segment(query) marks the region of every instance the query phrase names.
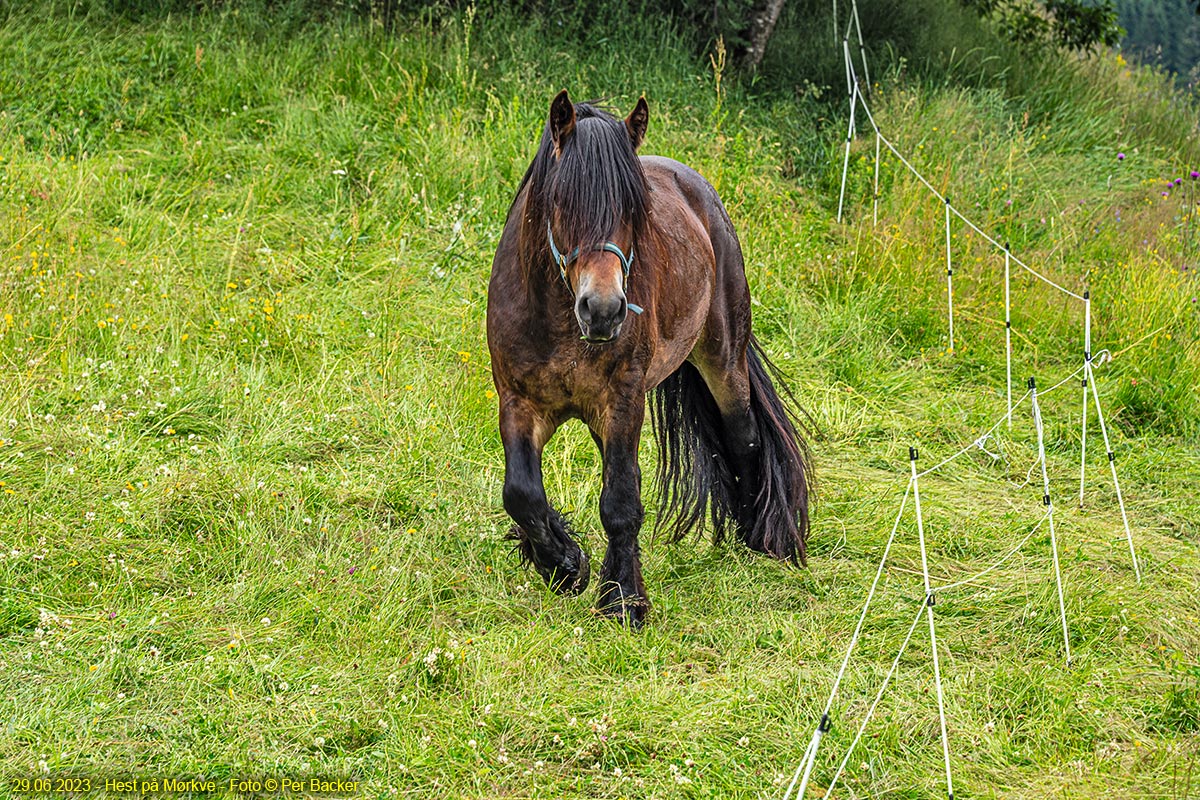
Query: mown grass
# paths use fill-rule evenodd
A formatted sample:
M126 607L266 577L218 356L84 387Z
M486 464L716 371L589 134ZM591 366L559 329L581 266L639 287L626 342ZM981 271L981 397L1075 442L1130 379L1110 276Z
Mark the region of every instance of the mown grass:
M0 398L0 698L6 723L0 754L12 775L352 775L371 797L780 797L822 707L899 504L914 443L927 466L971 441L1003 413L1003 335L996 253L956 228L957 352L946 354L941 208L888 159L879 227L870 224L871 139L855 143L848 225L834 224L841 135L813 136L814 105L727 79L719 107L709 66L662 24L583 43L502 15L412 26L393 37L358 22L282 31L233 9L162 20L10 16L0 30L1 393ZM1047 72L1045 96L930 85L881 66L871 105L891 136L961 206L1066 287L1093 290L1095 343L1117 357L1097 371L1145 580L1136 586L1098 438L1091 438L1086 511L1077 513L1079 388L1067 386L1043 399L1075 664L1064 667L1045 530L1000 571L937 602L957 797L1194 797L1200 733L1198 600L1200 357L1193 183L1161 191L1200 158L1172 107L1145 109L1162 86L1104 59ZM512 556L499 496L502 466L483 330L486 276L505 212L557 89L627 105L644 92L653 107L647 149L697 166L720 189L745 245L758 335L812 413L821 489L809 569L797 570L703 541L645 543L653 609L647 630L633 635L593 616L590 598L553 597ZM988 447L921 483L935 573L956 580L990 564L1024 535L1041 509L1032 430L1025 409ZM942 766L926 639L920 629L838 796L937 797ZM922 597L914 523L908 516L814 778L825 787ZM1054 383L1080 364L1082 311L1025 276L1014 278L1016 374ZM599 462L584 431L568 427L546 454L546 489L600 554Z

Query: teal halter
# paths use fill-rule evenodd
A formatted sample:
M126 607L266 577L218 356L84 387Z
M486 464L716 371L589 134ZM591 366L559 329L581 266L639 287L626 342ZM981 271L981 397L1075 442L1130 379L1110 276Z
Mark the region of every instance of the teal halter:
M561 277L570 291L570 286L565 268L579 258L581 251L578 246L568 255L562 254L556 246L553 237L549 218L546 223L548 241L554 261L560 272ZM623 271L623 290L627 287L628 277L634 257L632 246L627 258L619 246L610 241L594 248L594 250L613 253L619 258ZM627 302L627 309L636 314L643 314L643 308L635 304Z

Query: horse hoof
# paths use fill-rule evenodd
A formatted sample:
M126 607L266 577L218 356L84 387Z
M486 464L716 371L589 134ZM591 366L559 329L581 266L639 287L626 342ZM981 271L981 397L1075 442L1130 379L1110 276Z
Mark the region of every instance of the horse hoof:
M649 603L645 598L636 596L632 597L621 596L619 591L610 591L601 596L597 603L597 611L604 616L618 622L623 626L636 631L643 627L649 608Z
M588 586L590 579L590 560L586 552L580 549L578 553L578 562L574 570L567 568L549 568L546 572L542 572L543 577L552 590L558 593L577 595L582 593Z
M743 542L748 549L781 561L787 562L794 566L806 566L806 549L803 543L798 544L793 541L775 542L769 545L760 538L756 539L740 533Z
M505 538L515 542L515 549L523 564L531 564L544 581L553 591L563 594L581 594L587 587L590 580L590 560L586 552L571 540L575 553L567 555L559 565L543 565L538 559L537 554L529 538L519 526L514 524Z

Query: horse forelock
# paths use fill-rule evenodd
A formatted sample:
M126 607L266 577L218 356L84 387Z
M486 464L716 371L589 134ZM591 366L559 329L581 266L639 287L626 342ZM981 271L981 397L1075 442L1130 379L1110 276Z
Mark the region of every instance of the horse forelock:
M576 126L559 151L555 145L547 122L538 151L522 181L513 210L524 192L521 250L527 267L536 262L549 263L545 232L547 219L553 221L558 246L565 251L579 247L586 249L603 245L623 223L631 228L635 243L646 227L648 218L648 191L644 175L624 122L592 104L580 103L575 106Z

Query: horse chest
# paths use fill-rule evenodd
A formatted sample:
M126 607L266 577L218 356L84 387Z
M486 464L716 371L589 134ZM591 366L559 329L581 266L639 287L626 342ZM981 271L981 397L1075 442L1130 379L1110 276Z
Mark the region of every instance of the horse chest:
M577 352L554 353L548 360L530 361L515 366L513 377L515 386L521 395L557 412L557 416L567 417L589 414L608 394L615 375L626 371L620 358L606 354L588 356Z

